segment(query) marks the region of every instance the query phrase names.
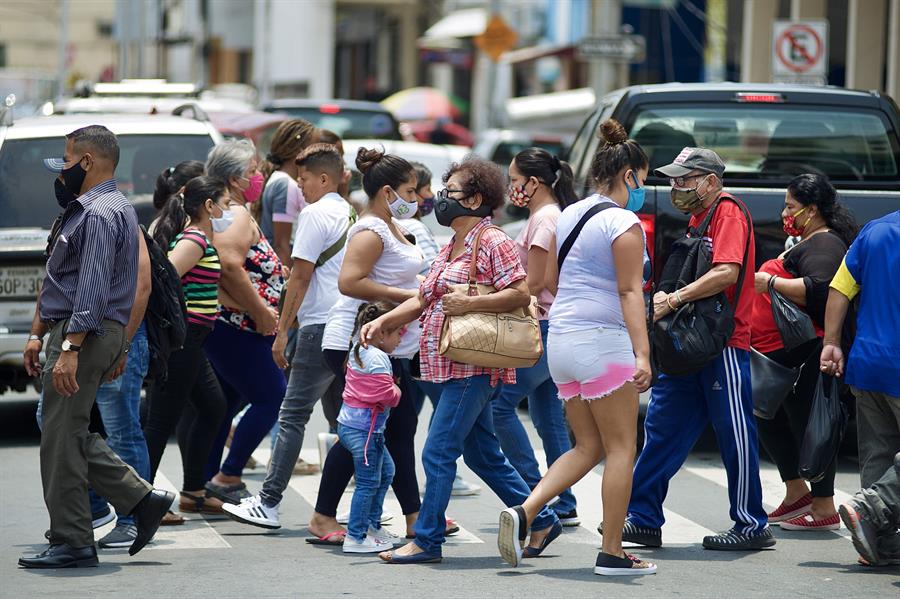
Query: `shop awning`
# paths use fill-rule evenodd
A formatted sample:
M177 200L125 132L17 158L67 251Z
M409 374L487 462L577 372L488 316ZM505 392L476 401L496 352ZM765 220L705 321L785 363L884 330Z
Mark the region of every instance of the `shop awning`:
M450 49L460 47L462 39L474 37L484 32L489 18L488 11L480 8L474 8L455 11L447 15L431 26L417 42L420 48L433 49Z

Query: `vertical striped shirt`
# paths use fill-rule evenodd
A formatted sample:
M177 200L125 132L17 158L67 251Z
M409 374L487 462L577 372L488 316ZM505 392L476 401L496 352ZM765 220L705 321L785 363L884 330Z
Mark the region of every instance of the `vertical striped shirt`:
M213 328L218 310L218 285L221 274L221 268L219 258L216 250L204 233L196 227L189 227L175 237L170 246L169 254L181 240L189 241L197 244L203 252L202 258L181 278L187 309L187 322Z
M51 242L51 250L47 263L47 271L39 301L40 316L43 321L69 320L67 331L71 333L98 331L104 319L113 320L125 326L128 322L136 288L138 264L138 220L134 209L118 188L113 178L99 184L82 194L65 209L56 236Z

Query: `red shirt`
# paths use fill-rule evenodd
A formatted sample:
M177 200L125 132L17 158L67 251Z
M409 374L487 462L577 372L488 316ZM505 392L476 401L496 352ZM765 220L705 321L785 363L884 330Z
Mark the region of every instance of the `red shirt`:
M752 332L751 345L758 351L765 354L784 348L783 341L776 325L772 311L771 298L769 292L759 294L754 292L754 300L752 314ZM763 263L759 271L776 276L780 278L791 279L796 278L785 267L782 259L776 258ZM812 320L817 336L822 337L825 332Z
M460 379L483 374L490 374L492 386L499 380L506 384L515 384L515 369L486 368L453 361L439 354L439 343L444 320L441 299L449 285L467 283L475 238L482 229L492 223L490 217L485 217L467 235L464 241L465 251L451 261L449 257L454 243L453 239L440 251L420 289L426 302L426 307L421 317L422 333L420 340L420 359L422 379L438 383L453 379ZM476 265L476 279L479 284L493 285L498 292L519 280L526 278L515 244L502 230L493 228L485 231L481 239Z
M734 201L740 201L732 196L722 193L723 197L735 200L731 201L724 199L720 201L717 209L709 224L708 230L702 234L705 242L711 246L713 264L736 264L740 267L744 260L744 251L749 234L749 246L747 250L745 274L738 304L735 309L735 330L727 346L749 351L750 347L751 319L754 301L755 243L752 226ZM692 215L688 224L692 227L699 227L707 214L707 210L697 215ZM726 298L733 304L736 284L725 289Z

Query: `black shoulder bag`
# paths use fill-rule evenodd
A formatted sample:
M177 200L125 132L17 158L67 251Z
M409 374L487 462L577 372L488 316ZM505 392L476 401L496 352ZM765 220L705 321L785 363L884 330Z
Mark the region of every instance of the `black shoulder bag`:
M698 229L688 229L688 235L675 241L662 273L658 290L670 293L700 278L712 268L712 252L702 238L722 200L735 201L747 221L748 234L734 296L734 306L729 302L723 290L712 296L685 303L674 312L662 317L654 324L652 338L654 357L661 372L668 375L685 375L699 371L722 353L734 330L734 310L738 303L746 272L750 236L752 232L752 222L745 207L733 197L723 194L710 208Z

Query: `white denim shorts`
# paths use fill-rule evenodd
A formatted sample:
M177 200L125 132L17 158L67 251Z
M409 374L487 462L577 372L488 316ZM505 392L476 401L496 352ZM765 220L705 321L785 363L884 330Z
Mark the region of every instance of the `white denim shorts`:
M559 399L566 400L579 396L585 399L598 399L611 394L632 379L635 369L635 359L630 338L626 329L614 327L597 327L590 329L561 333L550 332L547 343L548 362L551 376L558 389Z

